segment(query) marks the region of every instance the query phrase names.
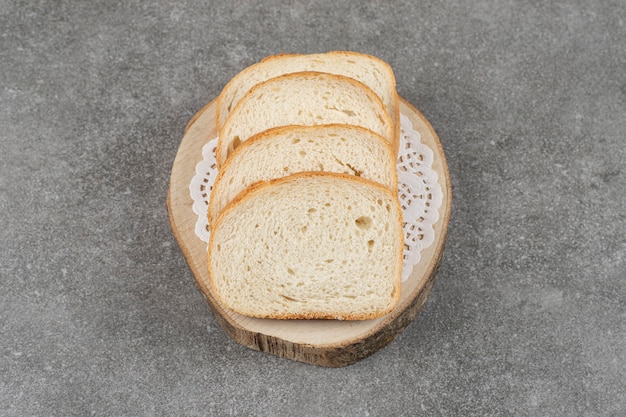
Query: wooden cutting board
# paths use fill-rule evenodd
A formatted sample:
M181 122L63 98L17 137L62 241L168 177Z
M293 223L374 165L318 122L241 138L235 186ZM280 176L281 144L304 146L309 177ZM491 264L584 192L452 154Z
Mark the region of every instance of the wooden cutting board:
M330 367L338 367L350 365L372 354L388 344L413 320L424 304L431 291L443 251L451 209L451 192L449 174L441 144L430 124L421 113L406 101L400 99L400 110L411 120L414 129L420 133L422 142L432 149L435 157L432 168L437 174L443 193L443 200L439 212L439 219L435 225L435 242L422 252L420 262L415 266L409 279L403 283L401 299L394 311L379 319L360 321L312 320L274 320L245 317L227 309L218 303L210 290L206 256L207 246L195 233L197 215L193 212L189 186L194 175L196 164L202 160L202 146L216 136L215 113L215 100L211 101L191 119L186 129L172 168L167 204L170 222L173 232L192 271L199 289L205 298L208 306L220 327L235 341L245 346L282 357L313 364Z

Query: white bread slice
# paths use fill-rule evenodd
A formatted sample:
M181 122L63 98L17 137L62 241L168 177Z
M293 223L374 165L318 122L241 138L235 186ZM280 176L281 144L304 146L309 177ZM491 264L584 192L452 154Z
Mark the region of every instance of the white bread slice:
M242 97L255 85L284 74L308 71L323 72L347 76L365 84L379 97L389 112L395 126L397 142L395 152L399 143L400 121L399 101L396 89L396 81L391 65L376 57L362 53L347 51L333 51L328 53L308 54L284 54L267 57L261 61L245 69L230 80L223 89L217 100L216 121L218 130L222 127L231 112Z
M243 315L264 318L293 319L335 319L356 320L380 317L393 309L400 297L403 242L401 211L396 194L374 182L346 174L306 172L256 184L230 203L219 216L211 233L208 252L209 282L218 301L225 307Z
M351 125L333 124L314 126L285 126L273 128L253 136L238 147L220 169L212 189L208 213L209 224L213 224L217 216L226 205L249 186L259 181L265 181L290 175L297 172L312 171L321 171L351 174L380 183L392 191L397 192L397 175L394 154L390 145L384 138L367 129Z
M394 143L394 128L392 120L378 97L366 85L347 77L327 73L307 72L284 75L271 79L255 86L241 99L220 130L216 154L217 165L221 166L236 147L253 135L273 127L291 125L315 125L339 123L355 125L367 128L386 138L390 143Z

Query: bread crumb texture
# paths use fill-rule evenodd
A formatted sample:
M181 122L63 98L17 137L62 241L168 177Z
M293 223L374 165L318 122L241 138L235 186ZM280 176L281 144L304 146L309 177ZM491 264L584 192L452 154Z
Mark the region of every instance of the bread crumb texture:
M218 219L211 236L209 255L209 267L211 282L215 291L226 306L239 313L255 317L361 319L377 317L390 312L399 298L401 266L402 232L400 207L393 193L372 182L344 174L312 173L301 173L269 182L254 188L228 205Z

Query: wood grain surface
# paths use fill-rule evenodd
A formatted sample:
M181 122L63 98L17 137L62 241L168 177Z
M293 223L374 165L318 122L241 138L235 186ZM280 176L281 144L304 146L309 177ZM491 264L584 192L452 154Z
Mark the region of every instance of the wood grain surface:
M397 306L390 314L378 319L362 321L311 320L274 320L245 317L226 309L217 302L210 289L206 258L207 244L195 235L195 225L198 216L192 210L193 201L190 195L189 185L195 173L196 164L202 159L202 145L217 136L215 122L215 100L211 101L192 118L187 126L172 168L167 204L171 228L192 271L199 289L205 298L209 308L221 328L235 341L250 348L293 360L329 367L338 367L350 365L374 353L388 344L414 319L425 303L431 291L442 256L451 209L451 189L448 169L439 139L430 124L419 111L406 101L400 99L400 110L411 120L414 129L420 133L422 142L432 149L435 156L433 165L443 192L443 200L439 212L439 219L435 225L435 242L422 252L419 264L415 266L409 279L403 283L401 299Z

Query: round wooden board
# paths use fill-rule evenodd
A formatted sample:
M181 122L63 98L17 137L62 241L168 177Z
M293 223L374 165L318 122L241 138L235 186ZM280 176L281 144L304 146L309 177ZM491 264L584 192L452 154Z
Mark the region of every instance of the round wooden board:
M195 233L197 215L193 212L189 186L194 175L196 165L202 158L202 145L217 136L215 122L215 100L211 101L191 119L187 127L172 168L167 204L171 227L211 312L220 326L234 341L251 348L290 359L328 367L338 367L350 365L372 354L388 344L413 320L424 304L431 291L444 247L451 207L451 192L449 174L441 144L430 124L421 113L406 101L401 98L400 103L401 112L407 116L421 136L421 141L432 149L435 156L432 169L437 173L443 193L443 200L439 212L439 219L435 225L435 242L422 252L420 262L415 266L409 279L403 283L401 299L397 306L390 314L378 319L362 321L311 320L275 320L244 317L225 308L217 302L210 289L206 258L207 246Z

